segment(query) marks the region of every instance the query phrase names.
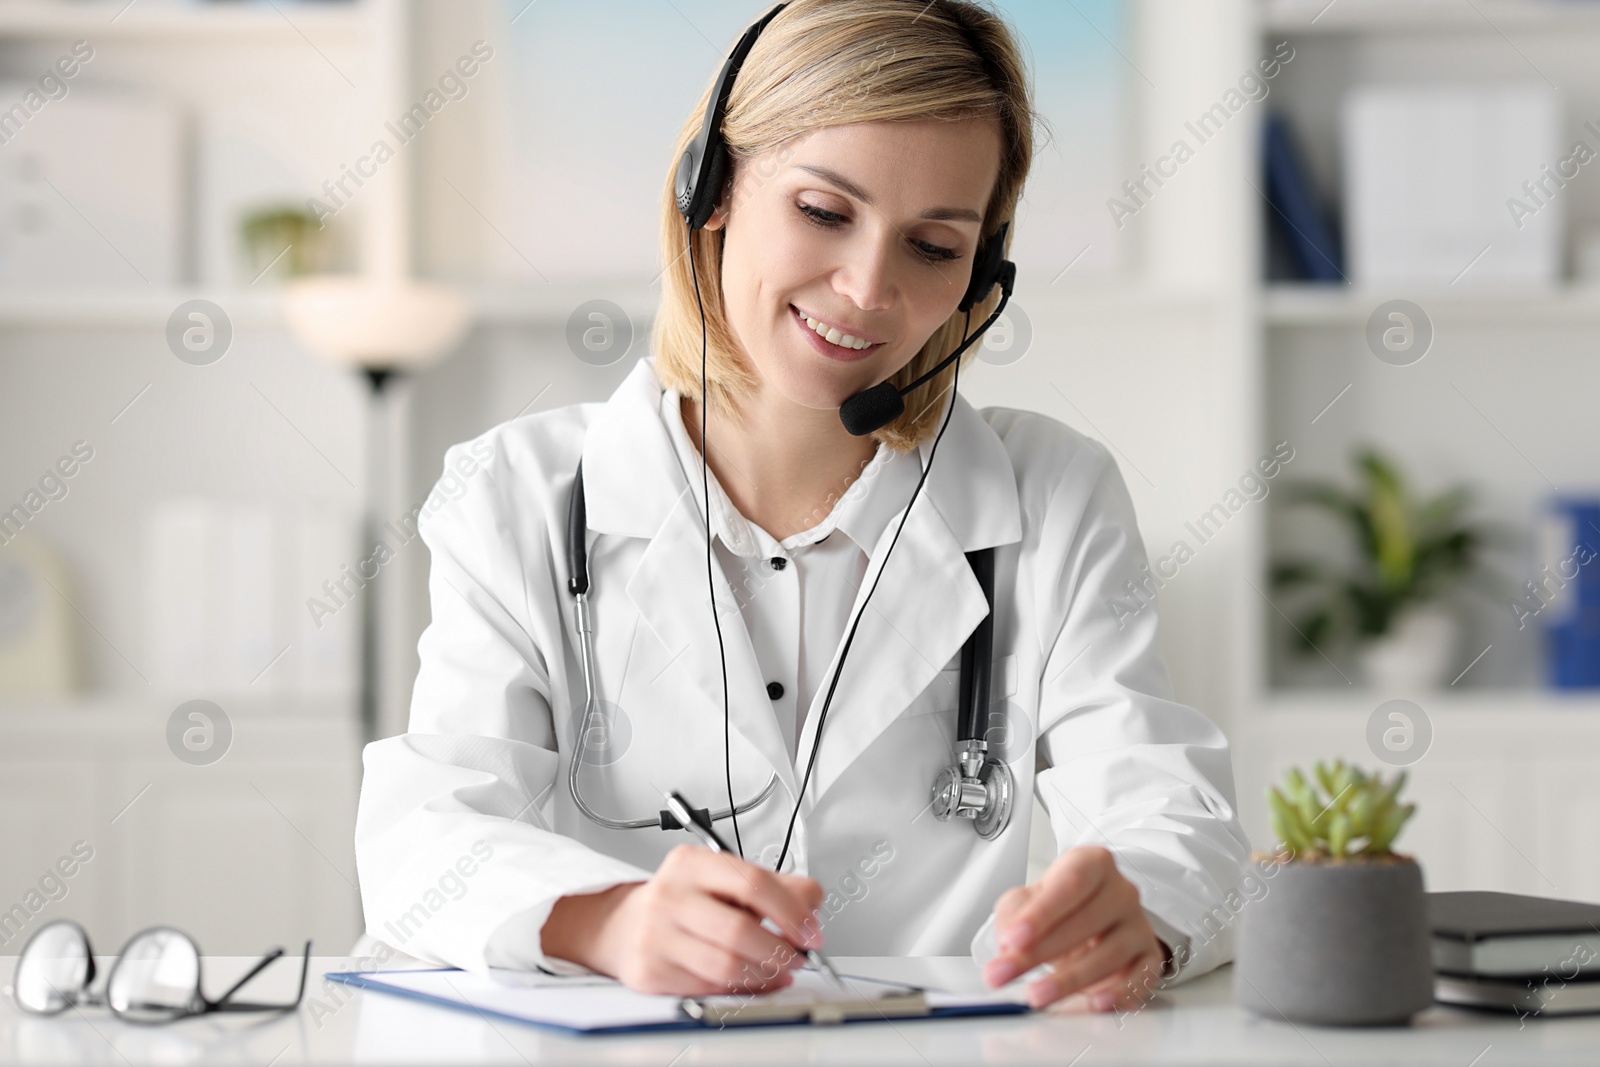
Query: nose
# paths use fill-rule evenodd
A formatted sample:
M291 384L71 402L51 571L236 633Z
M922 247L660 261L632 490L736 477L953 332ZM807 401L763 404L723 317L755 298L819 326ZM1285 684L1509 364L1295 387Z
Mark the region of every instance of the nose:
M834 276L834 286L837 292L851 300L862 311L882 310L891 306L895 282L892 273L891 256L901 238L891 227L883 226L884 233L874 232L851 244L846 258Z

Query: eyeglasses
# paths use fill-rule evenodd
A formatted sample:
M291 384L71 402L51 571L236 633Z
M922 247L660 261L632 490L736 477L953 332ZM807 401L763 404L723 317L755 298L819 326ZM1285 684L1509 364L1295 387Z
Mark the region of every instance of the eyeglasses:
M87 934L79 924L70 920L55 920L33 933L17 962L13 986L14 1001L24 1010L38 1015L54 1015L74 1006L105 1005L119 1018L133 1023L156 1024L213 1012L290 1011L298 1007L304 995L312 941L306 941L298 990L293 1002L276 1004L233 1001L236 992L285 952L281 947L270 951L217 1000L207 999L200 988L200 952L191 937L171 927L151 927L132 936L113 963L103 995L89 992L97 970Z

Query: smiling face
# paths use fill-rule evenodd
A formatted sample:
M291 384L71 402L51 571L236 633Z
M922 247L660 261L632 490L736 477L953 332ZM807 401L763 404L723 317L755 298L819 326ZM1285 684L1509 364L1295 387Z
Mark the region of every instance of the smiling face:
M999 172L1000 133L992 119L926 120L868 123L819 129L779 150L745 160L737 169L733 191L708 222L707 229L726 228L721 284L729 323L760 382L757 405L786 401L809 409L836 409L846 398L892 376L915 357L932 333L950 318L967 287L980 236L982 216Z

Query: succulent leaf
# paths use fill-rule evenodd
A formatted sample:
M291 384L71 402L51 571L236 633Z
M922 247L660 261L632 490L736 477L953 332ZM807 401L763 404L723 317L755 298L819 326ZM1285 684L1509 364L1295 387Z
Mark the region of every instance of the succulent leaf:
M1285 773L1283 788L1269 787L1267 794L1273 828L1280 840L1297 854L1341 859L1356 856L1386 856L1405 822L1415 812L1415 804L1399 804L1398 797L1408 775L1402 770L1390 781L1339 760L1328 763L1320 760L1313 765L1310 779L1297 767Z

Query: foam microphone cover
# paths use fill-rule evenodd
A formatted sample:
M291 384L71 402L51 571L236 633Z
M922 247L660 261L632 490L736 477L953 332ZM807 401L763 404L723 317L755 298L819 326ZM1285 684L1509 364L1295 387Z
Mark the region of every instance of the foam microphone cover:
M841 421L849 433L856 436L869 435L897 419L905 410L904 401L898 389L888 380L874 387L848 398L840 408Z

